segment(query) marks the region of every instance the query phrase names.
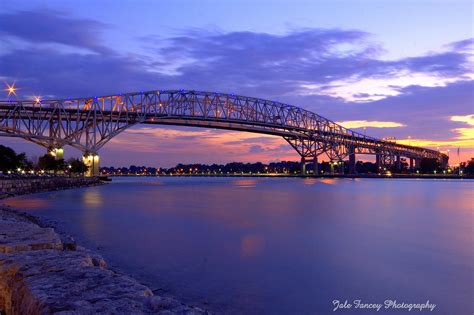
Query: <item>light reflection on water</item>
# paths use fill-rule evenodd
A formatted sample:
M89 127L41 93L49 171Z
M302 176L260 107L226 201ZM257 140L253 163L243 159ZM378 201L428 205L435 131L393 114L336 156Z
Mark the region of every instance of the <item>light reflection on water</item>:
M326 314L332 312L332 299L362 299L368 302L382 302L386 299L424 303L428 299L439 306L433 313L472 314L473 280L473 252L472 221L474 193L472 181L422 180L254 178L122 178L104 186L24 196L6 200L9 205L58 221L60 226L88 246L98 246L112 265L137 277L159 293L171 294L186 302L219 312L255 314Z
M256 186L257 182L257 180L253 179L236 179L238 180L233 180L232 182L236 187L245 188L252 188Z
M20 209L27 210L43 209L49 205L48 201L40 198L36 198L32 195L31 197L23 199L15 198L17 199L9 199L7 202L9 206Z

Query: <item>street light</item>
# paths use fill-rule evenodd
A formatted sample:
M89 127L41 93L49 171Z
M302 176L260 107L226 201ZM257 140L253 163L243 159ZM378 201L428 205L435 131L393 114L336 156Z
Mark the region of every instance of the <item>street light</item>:
M16 92L18 89L19 88L15 88L15 81L14 83L10 85L7 83L5 83L7 87L7 88L4 90L8 92L8 97L10 97L12 93L15 96L17 96Z

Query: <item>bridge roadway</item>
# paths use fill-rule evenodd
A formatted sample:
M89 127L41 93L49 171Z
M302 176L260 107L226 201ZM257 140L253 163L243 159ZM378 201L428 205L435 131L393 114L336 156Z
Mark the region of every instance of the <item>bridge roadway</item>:
M372 154L376 156L377 167L400 166L402 156L409 159L411 168L415 167L423 157L437 159L445 166L448 160L446 155L436 150L399 144L395 142L373 138L343 127L328 119L299 107L267 100L230 94L183 90L158 90L146 92L132 93L95 97L71 99L33 101L29 100L10 100L0 101L0 136L19 137L46 147L50 153L61 159L64 145L69 145L80 149L84 154L84 161L90 166L88 175L97 175L99 166L98 150L115 136L128 128L137 124L149 124L187 126L233 130L281 136L297 151L301 158L302 172L306 172L306 162L313 162L313 173L318 173L317 165L318 157L325 153L331 161L341 161L348 158L350 172L355 172L356 154Z

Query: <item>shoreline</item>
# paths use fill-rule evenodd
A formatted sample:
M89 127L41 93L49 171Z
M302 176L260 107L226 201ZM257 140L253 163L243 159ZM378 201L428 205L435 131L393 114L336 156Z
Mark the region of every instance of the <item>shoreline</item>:
M382 179L402 178L405 179L456 179L460 180L465 179L474 179L474 175L453 175L445 174L447 175L417 174L393 174L389 175L367 174L324 174L315 176L311 174L304 175L296 174L178 174L140 175L141 174L119 175L115 174L113 175L102 175L108 178L133 177L208 177L212 178L227 177L245 177L268 178L272 178L276 177L283 178L359 178Z
M121 313L146 314L210 314L209 312L183 303L172 297L155 295L151 289L130 276L108 267L106 261L97 252L78 245L74 239L66 233L56 229L53 222L0 204L0 314L37 314L63 312L69 312L77 314Z
M0 179L0 200L10 197L35 193L53 191L101 185L106 183L98 177L44 177L46 178L38 177L20 177L18 178L12 178Z

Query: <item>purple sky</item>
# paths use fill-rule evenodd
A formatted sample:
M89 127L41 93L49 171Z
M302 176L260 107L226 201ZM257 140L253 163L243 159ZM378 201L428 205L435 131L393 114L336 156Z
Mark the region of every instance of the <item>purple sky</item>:
M204 1L199 3L188 1L85 1L75 2L53 1L31 1L8 3L0 9L0 80L19 86L18 98L48 97L76 97L169 88L227 92L282 101L308 109L361 132L365 126L367 134L379 137L394 136L402 142L451 151L451 163L458 163L457 148L461 147L462 161L474 155L474 97L472 1L440 1L368 1L239 1ZM253 134L190 128L151 127L137 126L119 135L101 150L102 165L121 165L138 164L169 166L181 162L216 162L297 159L297 154L281 139ZM44 149L21 140L0 138L0 142L32 155L44 154ZM73 148L66 148L67 155L80 156ZM3 90L1 98L7 98L7 93Z

